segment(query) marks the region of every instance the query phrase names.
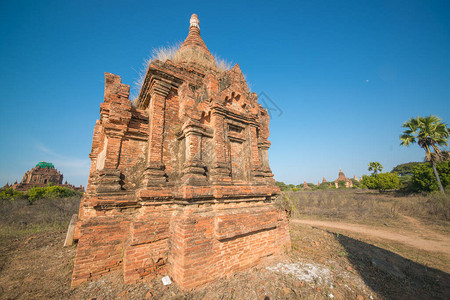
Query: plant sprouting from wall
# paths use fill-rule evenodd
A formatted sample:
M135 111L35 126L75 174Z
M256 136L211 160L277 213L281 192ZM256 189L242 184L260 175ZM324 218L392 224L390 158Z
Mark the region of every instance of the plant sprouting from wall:
M132 103L135 104L139 95L142 86L145 79L145 76L150 62L158 60L162 62L169 60L173 60L175 54L181 46L181 42L177 42L166 46L161 46L157 48L153 48L150 55L146 58L144 60L138 72L138 78L134 81L133 85L132 94Z

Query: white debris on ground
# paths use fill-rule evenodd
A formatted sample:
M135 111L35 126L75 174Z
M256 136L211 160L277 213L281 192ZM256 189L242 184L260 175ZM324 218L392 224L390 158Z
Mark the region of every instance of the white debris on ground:
M275 272L281 272L284 274L291 274L298 279L302 281L318 284L328 283L332 281L332 275L329 269L324 266L318 264L306 263L279 263L274 267L267 267L268 270Z
M162 283L163 281L164 286L169 285L172 283L170 277L168 276L166 276L162 278Z

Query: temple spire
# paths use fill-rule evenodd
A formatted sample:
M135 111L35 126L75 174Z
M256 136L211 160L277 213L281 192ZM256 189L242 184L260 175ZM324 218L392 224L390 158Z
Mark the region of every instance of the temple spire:
M197 27L199 30L200 28L199 26L200 22L197 15L195 14L194 13L191 17L190 22L190 27Z
M188 66L192 66L201 69L205 71L216 68L215 64L215 60L213 56L208 49L206 45L201 37L200 32L200 22L198 16L195 14L193 14L190 19L189 33L186 39L183 43L180 48L175 55L173 61L174 63L187 65Z

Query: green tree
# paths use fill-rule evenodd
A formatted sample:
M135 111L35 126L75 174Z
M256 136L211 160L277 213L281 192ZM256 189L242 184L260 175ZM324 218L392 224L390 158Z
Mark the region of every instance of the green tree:
M426 160L430 162L440 190L443 195L445 195L444 189L439 176L436 166L436 162L442 158L442 152L438 146L448 146L447 142L449 135L449 130L446 124L437 116L431 115L427 117L422 117L412 118L402 124L402 127L406 128L400 137L401 145L407 146L417 142L419 146L425 150L426 156Z
M420 164L414 168L412 178L412 187L415 191L420 192L425 191L429 192L438 190L439 186L433 171L432 167L428 164ZM444 188L450 185L450 161L440 162L436 163L436 168L439 174L440 179L442 184Z
M423 162L410 162L408 163L400 164L394 167L391 172L395 172L396 173L400 176L403 176L412 175L414 169L417 165L424 164Z
M373 174L369 176L365 175L362 176L361 184L369 189L377 189L377 183L376 176L374 176Z
M377 178L378 184L378 189L379 191L383 191L391 189L397 189L399 186L399 178L397 174L395 173L385 172L387 173L382 173L378 174Z
M369 175L371 176L363 175L363 176L361 183L369 189L375 189L380 191L381 192L391 189L397 189L399 186L399 178L397 174L388 172L387 173L373 174Z
M399 176L400 184L400 188L406 191L412 191L416 190L413 185L412 178L414 168L419 165L423 164L427 164L428 165L431 171L431 165L430 167L427 163L421 162L410 162L408 163L400 164L394 167L391 172L393 173L397 173Z
M383 167L381 164L382 163L376 162L371 162L367 165L369 166L368 171L371 172L376 175L377 173L382 171Z
M281 191L284 191L288 189L287 185L283 182L276 181L275 184L279 187Z

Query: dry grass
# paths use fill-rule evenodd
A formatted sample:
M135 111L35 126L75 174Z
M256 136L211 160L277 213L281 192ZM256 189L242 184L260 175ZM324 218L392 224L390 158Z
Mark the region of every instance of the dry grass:
M160 61L164 62L168 60L173 60L174 57L181 45L181 41L171 45L158 47L159 48L155 48L152 50L152 54L147 61L147 66L150 61L160 60Z
M78 213L80 201L80 195L68 198L40 199L35 201L31 206L26 199L19 199L11 201L5 200L0 200L0 241L6 241L13 238L18 238L31 235L38 233L59 230L66 230L72 215Z
M217 70L220 72L224 72L230 70L232 67L232 63L224 59L223 59L216 54L214 56Z
M150 62L157 60L164 62L168 60L173 60L175 54L181 46L181 42L177 42L166 46L161 46L157 48L152 49L151 54L146 58L144 60L138 72L138 78L134 82L131 98L134 105L135 105L141 88L145 79L145 76Z
M283 192L278 199L278 204L285 209L290 212L292 217L307 216L318 216L322 218L343 219L360 223L378 223L397 219L400 215L404 215L419 218L425 221L438 223L450 220L450 203L448 198L446 199L437 194L431 194L426 196L418 194L405 196L392 193L387 193L381 194L377 192L349 190L323 191L302 192Z
M179 49L182 43L178 42L173 44L152 49L151 54L146 58L144 60L138 72L138 78L133 82L133 86L131 96L132 101L133 105L136 105L137 99L143 84L148 67L149 63L156 60L163 62L174 59L176 53ZM220 72L229 71L232 67L232 63L222 58L217 55L214 55L215 62L217 70ZM204 59L201 56L197 59ZM196 51L191 54L195 55Z

